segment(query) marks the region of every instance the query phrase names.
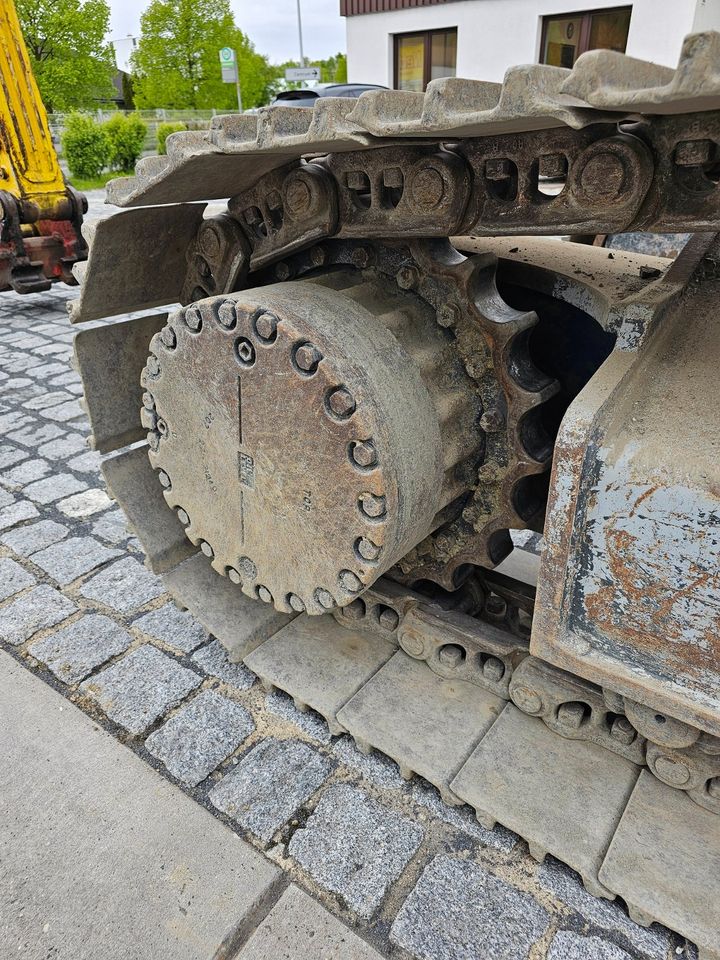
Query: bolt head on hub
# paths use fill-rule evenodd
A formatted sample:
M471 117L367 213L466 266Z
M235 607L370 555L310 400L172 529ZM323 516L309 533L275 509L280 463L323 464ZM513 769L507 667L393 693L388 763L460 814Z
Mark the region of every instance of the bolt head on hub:
M357 550L359 554L364 560L371 561L376 561L381 552L381 547L368 538L362 537L357 541Z
M311 342L298 347L295 352L295 363L300 370L307 373L314 373L323 357L322 353Z
M386 501L384 496L378 496L371 493L364 493L360 495L359 502L361 512L366 516L372 518L378 518L383 516L386 511Z
M369 439L368 441L356 442L352 448L352 458L355 464L366 469L373 466L377 463L377 452L373 442Z
M255 328L256 332L260 338L266 341L273 341L277 335L278 319L268 312L263 312L255 319Z
M356 404L352 395L345 387L339 387L331 392L328 398L328 406L331 412L340 418L344 419L349 417L355 412Z

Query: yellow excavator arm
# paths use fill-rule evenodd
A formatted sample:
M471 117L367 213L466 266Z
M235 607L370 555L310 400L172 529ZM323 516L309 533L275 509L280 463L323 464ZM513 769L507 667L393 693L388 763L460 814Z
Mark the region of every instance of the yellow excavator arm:
M0 290L11 289L23 293L47 289L55 279L74 284L71 269L73 263L86 258L86 247L80 232L82 217L87 208L86 199L66 184L54 147L46 114L33 73L13 0L0 0L0 218Z

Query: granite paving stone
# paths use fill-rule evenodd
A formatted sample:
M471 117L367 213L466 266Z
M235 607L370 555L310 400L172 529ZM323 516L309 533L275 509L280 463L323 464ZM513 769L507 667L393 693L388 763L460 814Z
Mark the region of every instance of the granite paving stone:
M631 947L650 960L663 960L673 941L673 936L669 930L656 924L646 928L640 926L630 919L619 903L592 896L585 889L579 876L568 867L549 855L538 868L538 881L543 888L549 891L578 913L597 930L622 935Z
M83 412L76 398L74 398L65 403L40 410L40 414L46 419L61 423L69 422L83 415Z
M104 490L99 488L92 488L72 495L58 502L57 507L59 511L71 518L84 518L103 511L112 505L112 501Z
M256 679L255 675L241 664L230 663L225 649L217 640L213 640L210 644L193 654L192 660L209 675L220 679L238 690L247 690L252 686Z
M34 482L25 487L23 492L25 496L37 503L48 504L87 488L86 483L73 475L60 473Z
M323 887L341 896L344 902L361 917L369 918L380 905L387 891L400 875L414 855L423 839L424 831L418 824L394 812L355 787L345 784L326 789L305 827L295 832L288 845L288 853Z
M53 439L49 442L44 444L39 448L38 452L43 456L53 460L57 460L66 458L82 452L87 451L87 444L84 436L76 432L72 432L57 439Z
M68 467L73 470L83 473L100 473L100 456L97 451L89 450L88 451L72 458L68 462Z
M0 470L4 470L20 462L28 457L28 452L8 444L4 444L0 446Z
M104 563L121 555L119 550L107 547L91 537L80 537L66 539L54 544L34 554L31 561L62 585L68 584Z
M47 519L10 530L0 536L0 541L18 555L23 557L27 557L63 539L69 531L67 527L55 521Z
M442 855L434 858L423 872L417 884L404 903L391 927L390 938L392 943L403 948L420 960L477 960L482 957L497 960L527 960L530 948L547 930L550 920L548 912L528 893L518 890L473 862Z
M50 465L45 461L41 459L31 459L17 465L3 474L3 481L15 486L22 486L47 475L50 469Z
M152 638L162 641L178 651L184 653L190 653L207 639L207 633L188 611L181 611L172 603L168 603L158 609L145 614L134 621L133 625Z
M0 416L0 433L5 434L12 430L20 427L31 422L31 418L19 411L11 411Z
M202 678L193 671L181 666L175 659L148 645L132 651L123 658L82 683L80 689L94 699L110 718L134 734L141 734L165 712L178 704L202 682Z
M119 544L124 542L128 539L130 535L124 514L120 510L116 509L101 516L94 521L92 528L92 534L113 544Z
M350 736L342 734L333 745L333 751L342 762L356 770L365 778L379 787L386 789L401 789L406 786L406 782L400 775L397 764L384 754L377 752L369 754L363 754L358 750Z
M43 423L39 425L29 425L8 434L8 439L14 442L20 443L28 447L44 456L48 456L41 447L37 449L40 445L62 436L64 432L57 424L51 423Z
M31 410L41 410L45 407L47 407L71 400L72 398L68 393L62 390L59 390L41 394L33 398L25 403L25 408Z
M305 743L295 740L281 741L271 737L264 740L256 746L241 760L233 771L225 776L208 794L213 805L260 839L268 842L277 830L286 823L326 780L332 769L332 762Z
M114 621L102 615L91 614L29 645L29 651L34 657L45 664L61 680L69 684L78 683L111 658L125 651L133 641L131 635Z
M39 512L33 503L27 500L21 500L14 503L7 507L0 509L0 531L6 530L26 520L34 518L39 516Z
M15 501L15 497L10 493L0 488L0 508L6 507L11 504Z
M189 786L195 786L205 779L224 760L240 746L255 730L255 725L249 710L213 690L205 690L171 716L162 726L148 737L145 746L151 754L161 761L174 776Z
M5 600L31 585L36 583L36 578L13 560L9 558L0 558L0 601Z
M559 931L553 936L547 956L547 960L635 960L631 955L614 943L607 941L595 936L582 936L570 931Z
M138 560L128 557L114 563L83 584L80 593L86 598L97 601L111 608L125 613L143 606L163 593L163 587L161 581L149 571Z
M511 831L498 824L491 830L481 825L470 806L450 806L444 802L436 788L422 780L416 780L412 787L412 795L414 799L436 817L477 839L486 846L508 853L516 846L519 838Z
M265 708L274 715L293 724L314 740L328 745L331 740L331 734L326 721L312 710L304 712L297 708L291 696L279 690L268 694L264 702Z
M46 629L59 623L77 610L76 605L58 591L47 585L42 584L0 609L0 637L12 645L19 645L40 630Z

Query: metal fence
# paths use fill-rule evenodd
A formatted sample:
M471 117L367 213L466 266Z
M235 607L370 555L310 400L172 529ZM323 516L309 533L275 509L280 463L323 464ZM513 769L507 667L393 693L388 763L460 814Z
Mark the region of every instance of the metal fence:
M105 110L100 109L93 111L88 111L101 123L106 121L119 112L126 113L137 113L147 126L147 130L144 147L144 154L155 153L157 148L157 128L160 123L167 122L184 122L194 129L201 129L209 124L213 116L233 111L212 109L206 110L176 110L164 109L131 111ZM48 116L52 137L58 154L62 158L61 136L63 131L67 114L57 113Z

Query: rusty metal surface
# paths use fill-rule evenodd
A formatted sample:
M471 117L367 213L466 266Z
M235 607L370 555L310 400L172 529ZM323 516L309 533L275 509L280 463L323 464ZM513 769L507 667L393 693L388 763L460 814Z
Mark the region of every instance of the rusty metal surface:
M538 614L533 627L532 653L656 709L660 725L665 714L717 735L720 731L720 518L718 438L720 417L716 396L720 351L716 312L720 289L720 242L700 237L685 250L667 276L669 281L686 280L688 285L665 307L655 332L636 353L616 354L567 414L557 448L539 590Z

